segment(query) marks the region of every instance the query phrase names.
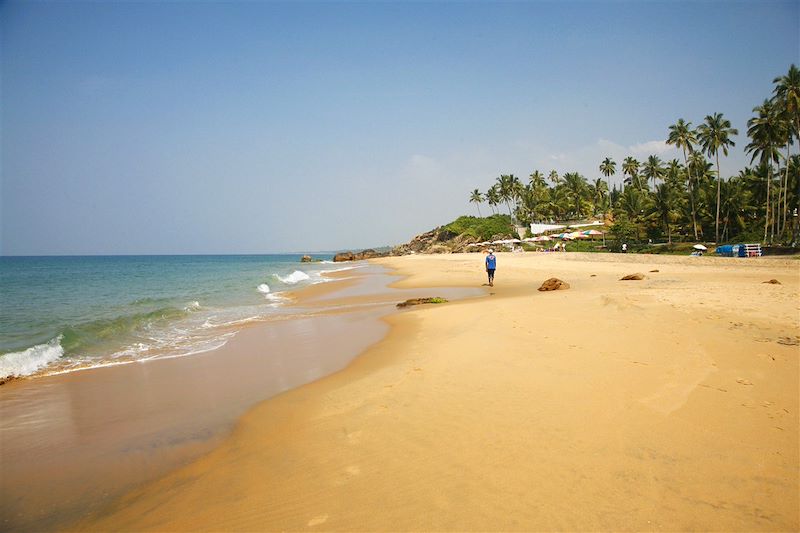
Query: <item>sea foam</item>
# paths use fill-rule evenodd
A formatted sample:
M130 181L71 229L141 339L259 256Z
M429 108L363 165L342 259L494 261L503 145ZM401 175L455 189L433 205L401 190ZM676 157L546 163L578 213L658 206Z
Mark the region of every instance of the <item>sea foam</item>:
M44 344L37 345L20 352L11 352L0 356L0 377L18 376L24 376L32 374L63 356L64 350L60 343L63 336L59 336Z
M270 287L265 283L261 283L263 284L258 285L257 289L259 293L266 294L270 293Z
M304 272L296 270L288 275L284 277L275 274L275 277L280 281L285 284L296 284L302 281L309 280L310 276Z

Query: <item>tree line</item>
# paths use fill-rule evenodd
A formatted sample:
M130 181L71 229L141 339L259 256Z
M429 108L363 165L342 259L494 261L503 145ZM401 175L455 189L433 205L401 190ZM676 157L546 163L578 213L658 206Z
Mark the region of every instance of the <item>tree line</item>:
M715 242L756 241L796 245L798 201L800 197L800 155L792 153L795 142L800 140L800 70L792 63L787 74L774 78L772 96L753 108L753 116L747 123L745 152L751 156L749 165L724 179L720 170L720 157L727 156L739 133L721 113L708 114L696 128L682 117L669 127L666 142L679 150L682 158L663 161L655 154L640 162L629 155L619 165L608 156L597 167L601 176L589 182L581 173L551 171L546 175L535 169L525 183L513 174L500 175L487 191L473 190L468 201L477 205L479 216L483 216L479 207L485 202L493 213L499 213L504 206L516 222L526 226L533 222L552 222L602 216L613 221L611 231L624 239L711 240ZM623 174L622 186L609 188L610 179L619 170Z

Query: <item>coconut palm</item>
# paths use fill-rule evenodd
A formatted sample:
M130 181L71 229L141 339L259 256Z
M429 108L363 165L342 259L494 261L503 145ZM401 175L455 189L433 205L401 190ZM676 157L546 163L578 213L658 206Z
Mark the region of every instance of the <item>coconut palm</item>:
M690 200L692 216L692 223L695 240L698 240L696 214L696 209L694 203L692 176L691 169L688 162L688 154L694 153L694 146L697 142L696 134L691 128L691 122L687 122L680 118L677 122L669 127L669 134L667 140L667 144L673 145L682 150L684 158L684 164L687 169L688 191Z
M599 178L597 178L592 185L593 200L595 208L595 213L601 212L599 208L605 206L609 193L607 182Z
M585 178L580 174L576 172L564 173L564 184L570 198L575 208L575 215L579 218L582 214L582 208L581 206L584 195L587 190L587 184Z
M671 223L674 219L677 213L677 199L674 189L667 183L661 183L655 188L655 192L653 196L653 204L652 208L654 213L664 225L668 236L668 243L671 244Z
M469 201L476 204L479 213L479 217L483 218L480 210L480 204L483 200L483 196L479 190L475 189L471 193Z
M546 186L545 177L540 171L536 170L530 174L529 179L529 184L535 189L541 188Z
M501 201L505 202L509 212L509 216L513 216L510 203L514 194L514 175L501 175L497 180L496 186L498 187L498 191Z
M610 176L614 175L616 171L616 163L610 157L606 157L600 165L599 168L600 171L606 178L607 185L606 188L607 191L610 187L610 182L609 180Z
M548 179L552 182L554 187L556 187L560 184L561 180L559 173L555 170L551 170L548 176Z
M766 164L767 170L767 180L765 221L763 242L766 242L772 214L771 198L772 162L779 162L781 155L778 147L784 135L784 125L777 113L777 109L771 100L765 100L762 105L755 107L752 111L758 115L748 120L748 135L752 140L745 149L747 153L752 153L751 163L759 155L761 164Z
M629 185L633 184L635 179L638 183L639 162L634 158L630 156L625 158L623 162L622 167L623 174L628 176L628 179L624 181ZM642 186L639 186L640 191Z
M723 154L727 156L729 147L735 146L735 142L730 138L738 134L738 130L731 127L730 121L724 118L721 113L715 113L705 117L705 122L698 127L698 139L704 150L709 156L715 157L717 170L717 194L715 224L715 242L719 242L719 219L721 175L719 161L719 151L722 150Z
M642 173L646 179L652 179L653 183L654 190L656 186L656 179L663 178L664 170L662 162L658 156L654 155L650 155L642 167Z
M775 85L774 92L774 98L779 109L780 115L787 121L785 145L787 162L792 158L790 148L794 138L800 136L800 70L792 63L787 74L783 76L776 77L773 81ZM779 230L780 235L786 228L786 221L788 213L788 197L789 193L788 182L788 164L784 171L783 198L783 205L782 209L783 221Z
M493 214L497 214L496 206L500 203L501 199L499 193L497 189L497 185L494 185L488 189L485 195L486 200L492 210Z

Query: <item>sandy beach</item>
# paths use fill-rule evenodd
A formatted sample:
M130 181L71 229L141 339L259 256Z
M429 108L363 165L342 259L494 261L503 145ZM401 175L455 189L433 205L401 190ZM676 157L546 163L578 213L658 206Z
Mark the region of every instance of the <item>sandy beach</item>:
M687 530L786 531L798 529L798 334L800 263L790 259L729 259L609 254L499 254L496 284L485 297L416 308L387 316L390 332L341 371L263 402L242 416L231 435L207 455L87 515L74 529L99 531L290 530L388 531L409 530ZM398 287L476 287L485 282L479 254L414 256L376 260L405 276ZM540 283L553 275L570 283L569 291L537 292ZM642 281L619 281L623 274L645 273Z

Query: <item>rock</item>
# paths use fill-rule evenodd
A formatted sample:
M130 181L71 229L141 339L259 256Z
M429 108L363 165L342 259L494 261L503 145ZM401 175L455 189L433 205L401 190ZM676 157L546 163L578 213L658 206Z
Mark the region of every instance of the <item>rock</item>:
M447 301L446 299L438 297L428 297L424 298L417 298L411 299L401 302L397 304L397 308L402 308L415 305L426 304L431 304L446 303Z
M772 279L768 280L761 283L771 284L774 284L781 285L782 283L776 279Z
M595 277L598 275L594 274L591 274L590 277Z
M652 269L654 270L650 270L649 272L653 273L657 273L661 271L658 269Z
M338 253L334 256L333 261L336 262L341 262L350 261L354 260L354 255L353 253L348 251L349 252L344 252Z
M565 290L570 288L569 284L557 278L550 278L545 280L542 284L538 289L540 291Z
M619 280L641 280L645 279L645 275L641 273L637 273L633 274L630 274L623 277Z
M311 256L307 255L303 255L301 259L301 262L312 262L313 260L313 258Z

